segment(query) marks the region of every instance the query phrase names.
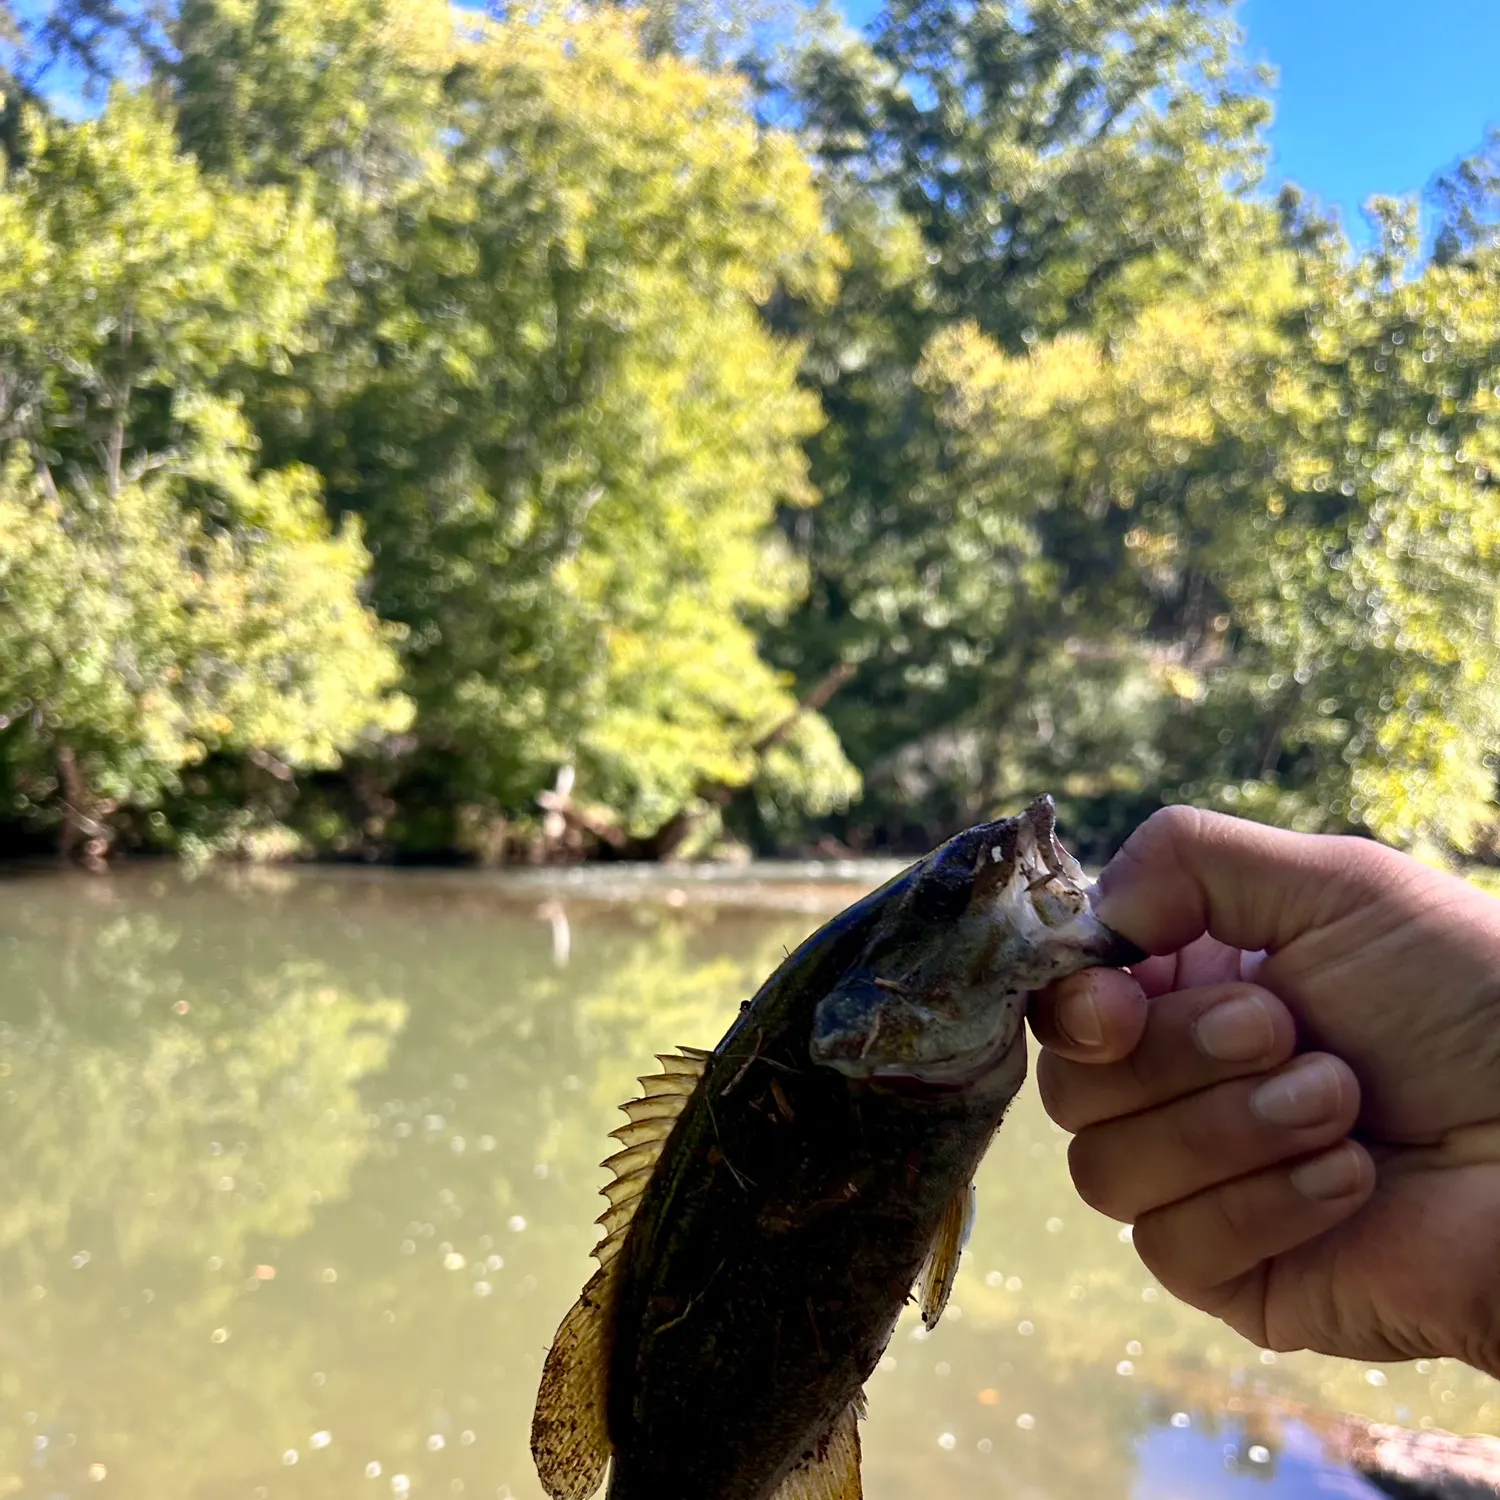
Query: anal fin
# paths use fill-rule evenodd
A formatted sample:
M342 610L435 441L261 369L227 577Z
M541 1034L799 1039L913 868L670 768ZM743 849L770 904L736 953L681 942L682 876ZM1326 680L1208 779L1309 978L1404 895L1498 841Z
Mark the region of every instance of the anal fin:
M862 1392L837 1419L811 1455L790 1472L774 1492L770 1500L861 1500L860 1446L857 1428L857 1416L863 1412L864 1401Z
M975 1190L972 1183L966 1183L950 1201L943 1213L928 1259L921 1276L921 1317L928 1331L936 1326L949 1299L959 1265L961 1253L972 1229L975 1212Z

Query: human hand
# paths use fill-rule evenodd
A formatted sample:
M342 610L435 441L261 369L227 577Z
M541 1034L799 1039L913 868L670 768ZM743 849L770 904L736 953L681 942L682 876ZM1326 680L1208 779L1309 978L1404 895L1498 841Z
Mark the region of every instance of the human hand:
M1081 1197L1109 1216L1133 1223L1137 1253L1169 1290L1265 1347L1376 1360L1451 1355L1500 1377L1500 903L1458 880L1367 840L1293 834L1179 806L1157 814L1134 833L1100 878L1099 917L1154 956L1130 971L1091 970L1062 981L1036 1000L1031 1023L1044 1049L1036 1073L1048 1113L1074 1135L1069 1164Z

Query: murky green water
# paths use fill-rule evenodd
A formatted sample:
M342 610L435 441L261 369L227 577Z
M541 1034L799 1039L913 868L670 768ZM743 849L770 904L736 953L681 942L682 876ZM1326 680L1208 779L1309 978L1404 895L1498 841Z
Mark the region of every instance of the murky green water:
M137 869L103 881L43 873L0 882L0 1495L177 1497L539 1496L525 1441L539 1364L556 1323L587 1275L607 1132L655 1049L716 1041L743 996L851 888L678 878L680 889L591 876L559 885L458 875L249 873L190 879ZM873 1384L865 1438L869 1500L991 1496L1057 1500L1374 1494L1324 1461L1315 1431L1319 1409L1473 1431L1500 1431L1500 1387L1451 1363L1377 1370L1307 1357L1266 1357L1159 1293L1116 1230L1070 1196L1061 1137L1026 1093L1005 1126L980 1179L980 1218L948 1316L930 1338L903 1323Z

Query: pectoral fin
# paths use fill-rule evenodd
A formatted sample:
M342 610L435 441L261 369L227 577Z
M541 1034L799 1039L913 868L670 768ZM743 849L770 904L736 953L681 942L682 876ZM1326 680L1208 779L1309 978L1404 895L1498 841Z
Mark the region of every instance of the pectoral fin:
M838 1418L813 1453L788 1475L774 1493L771 1500L861 1500L860 1448L856 1417L864 1412L862 1394Z
M974 1222L976 1197L973 1183L968 1183L956 1194L945 1209L927 1262L921 1276L921 1313L924 1325L929 1331L936 1326L948 1301L959 1265L962 1250L967 1241Z

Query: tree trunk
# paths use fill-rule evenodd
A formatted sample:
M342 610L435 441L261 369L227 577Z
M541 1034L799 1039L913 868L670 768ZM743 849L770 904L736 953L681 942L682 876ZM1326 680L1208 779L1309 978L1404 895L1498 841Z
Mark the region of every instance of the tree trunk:
M72 747L65 744L59 747L56 758L62 797L63 821L59 836L59 852L62 858L75 862L94 873L103 873L114 833L103 819L114 810L113 802L97 798L93 793Z
M570 768L560 779L556 788L540 792L535 800L547 815L549 841L555 845L565 830L589 835L605 848L612 859L658 862L672 859L695 830L703 815L703 808L683 808L645 837L628 834L608 817L574 805L571 795L572 777ZM845 662L832 669L800 700L792 712L749 747L758 760L784 740L804 714L820 710L857 672L855 665ZM702 782L695 791L698 801L709 808L726 806L743 787L722 782Z

